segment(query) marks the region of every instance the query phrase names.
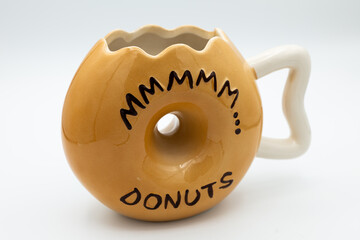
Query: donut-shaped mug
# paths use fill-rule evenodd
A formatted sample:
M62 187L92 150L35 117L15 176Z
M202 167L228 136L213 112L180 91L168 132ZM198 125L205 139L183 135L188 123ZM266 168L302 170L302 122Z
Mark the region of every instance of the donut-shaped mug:
M274 48L246 61L223 32L219 28L209 32L193 26L183 26L170 31L151 24L132 33L116 30L97 42L84 59L70 85L64 103L62 117L62 137L65 154L74 173L87 190L106 206L128 217L149 221L165 221L185 218L202 212L216 205L230 193L244 176L255 156L267 158L291 158L299 156L307 150L310 142L310 129L304 109L304 96L310 72L310 59L306 50L300 46L291 45ZM262 106L255 80L283 67L290 69L283 96L283 110L291 131L288 139L261 138L263 117ZM169 124L160 126L157 122L165 115L173 117Z

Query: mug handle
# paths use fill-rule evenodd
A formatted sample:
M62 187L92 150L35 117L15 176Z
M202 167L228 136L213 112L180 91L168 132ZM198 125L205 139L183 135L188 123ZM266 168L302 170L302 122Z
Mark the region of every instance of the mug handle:
M254 69L258 79L272 72L285 68L289 68L289 73L284 90L282 100L283 112L290 128L290 135L288 138L278 139L262 137L259 148L257 153L257 157L282 159L298 157L306 151L310 145L311 131L304 107L304 97L308 82L311 68L310 57L307 51L302 47L294 45L286 45L267 50L261 54L248 60L249 65Z

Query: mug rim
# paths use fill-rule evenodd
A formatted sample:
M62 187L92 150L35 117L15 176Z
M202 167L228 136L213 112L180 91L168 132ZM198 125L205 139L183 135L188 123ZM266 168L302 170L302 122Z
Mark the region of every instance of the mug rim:
M217 39L221 39L229 43L229 40L222 30L215 27L213 31L208 31L196 26L192 25L183 25L173 29L167 29L157 25L150 24L139 28L137 30L130 32L118 29L112 31L100 40L103 41L105 45L105 52L112 55L117 54L123 50L128 49L135 50L148 57L152 58L156 58L160 57L168 52L172 49L182 47L186 48L194 52L202 54L206 52ZM205 45L202 49L196 49L189 45L184 43L178 43L172 44L166 47L156 54L151 54L146 51L142 48L138 46L134 45L125 46L115 50L111 50L109 46L112 42L120 38L129 43L130 42L144 35L145 34L153 34L165 39L173 38L183 34L192 34L207 41Z

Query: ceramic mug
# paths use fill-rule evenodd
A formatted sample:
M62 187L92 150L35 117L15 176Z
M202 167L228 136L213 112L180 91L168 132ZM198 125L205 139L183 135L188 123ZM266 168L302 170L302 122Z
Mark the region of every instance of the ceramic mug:
M310 57L304 48L292 45L275 48L246 61L220 28L209 32L193 26L183 26L173 30L167 30L157 26L149 25L131 33L115 30L97 42L83 61L72 81L65 99L62 118L62 136L65 153L71 168L81 182L97 199L110 208L124 215L138 219L152 221L164 221L185 218L209 209L226 197L237 185L248 169L255 156L267 158L291 158L299 156L307 150L310 142L310 129L304 109L304 96L310 73ZM283 96L283 110L291 131L290 137L285 139L265 138L261 136L263 115L261 102L255 80L284 67L290 69ZM172 122L164 129L160 129L158 122L166 114L173 114Z

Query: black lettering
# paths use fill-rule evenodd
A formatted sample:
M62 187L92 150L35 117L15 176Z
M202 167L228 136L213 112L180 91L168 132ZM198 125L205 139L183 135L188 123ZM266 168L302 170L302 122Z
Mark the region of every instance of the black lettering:
M137 204L140 200L141 198L141 194L137 188L134 188L134 190L125 195L120 198L120 202L121 201L126 204L129 205L133 205ZM132 195L135 194L136 194L136 198L134 202L130 203L127 201L125 200Z
M161 204L162 203L162 199L161 196L156 194L150 193L149 196L148 194L144 200L144 206L146 209L153 210L157 209ZM157 202L154 207L151 207L147 206L147 202L151 197L155 197L157 201Z
M207 78L204 71L205 70L201 70L198 77L196 82L196 86L199 86L201 79L203 79L205 83L209 82L212 78L213 80L213 84L214 92L218 91L217 90L217 84L216 75L214 71L213 70Z
M166 194L164 202L165 209L167 209L167 208L169 201L174 208L178 208L181 200L181 195L179 190L177 193L177 197L176 204L169 194Z
M227 88L227 92L229 96L234 95L232 94L236 94L236 95L231 105L231 108L233 108L238 97L239 93L238 89L236 89L232 91L231 89L229 80L226 80L217 96L218 97L220 97L222 95L225 90L225 88Z
M206 189L207 187L208 191L208 194L211 199L213 196L213 185L217 183L215 182L213 182L211 183L201 187L201 189Z
M150 83L150 88L148 88L144 85L142 83L139 87L139 90L146 104L149 104L149 101L147 97L145 92L150 93L148 94L154 95L155 91L155 86L161 91L163 92L164 90L162 86L160 84L155 78L152 77L151 76L149 81Z
M126 101L128 105L129 109L123 109L123 107L120 111L120 114L124 123L125 123L126 127L130 130L132 129L132 126L128 120L126 115L130 115L135 116L137 115L137 111L135 109L133 105L133 103L140 107L140 108L144 109L145 107L136 97L129 93L127 93L126 96Z
M225 172L220 180L220 182L226 184L220 187L219 188L219 189L223 189L228 187L233 183L233 179L225 180L225 177L233 175L232 174L232 172L226 172L226 174Z
M174 80L175 79L178 84L181 85L184 81L187 76L188 79L190 88L192 89L193 87L193 81L192 76L189 70L186 70L181 78L182 79L180 79L175 71L171 71L170 75L169 76L169 80L167 88L168 91L170 91L172 87Z
M188 206L192 206L196 204L199 201L200 197L200 193L197 189L196 191L196 195L195 199L191 202L188 201L189 190L187 189L185 192L185 202Z

